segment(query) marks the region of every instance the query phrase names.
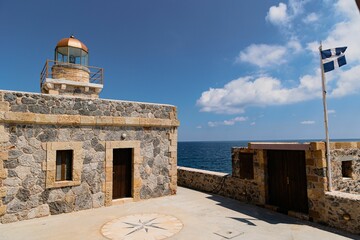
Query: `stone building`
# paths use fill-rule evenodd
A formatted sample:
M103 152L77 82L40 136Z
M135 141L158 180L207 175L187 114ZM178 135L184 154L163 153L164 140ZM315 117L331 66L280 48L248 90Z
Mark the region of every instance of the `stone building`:
M178 124L176 108L172 105L110 100L106 100L98 98L103 86L102 68L88 67L88 49L83 43L73 37L60 40L55 49L55 61L47 61L41 75L41 94L0 90L0 222L5 223L62 213L113 205L127 201L134 201L167 195L176 194L177 182L177 130Z
M334 142L330 144L332 181L333 189L329 192L328 183L325 142L312 142L310 143L249 143L247 148L232 148L232 174L219 173L181 167L178 170L178 185L184 186L221 195L265 207L300 218L320 223L349 231L360 235L360 142Z

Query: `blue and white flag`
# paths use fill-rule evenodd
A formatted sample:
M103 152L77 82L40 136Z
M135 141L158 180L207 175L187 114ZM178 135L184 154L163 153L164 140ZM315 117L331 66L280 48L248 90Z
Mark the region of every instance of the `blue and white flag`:
M346 51L347 47L340 47L338 48L323 50L321 52L322 61L324 72L328 72L333 70L346 64L346 61L344 52Z

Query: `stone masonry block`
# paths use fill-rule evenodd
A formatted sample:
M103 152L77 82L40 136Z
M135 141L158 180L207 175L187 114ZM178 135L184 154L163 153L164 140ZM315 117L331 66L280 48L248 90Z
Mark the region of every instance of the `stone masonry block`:
M333 149L344 149L355 148L357 147L357 143L355 142L337 142L333 145L335 145L334 148L330 148Z
M37 217L42 217L50 215L50 211L49 206L48 204L42 204L44 205L39 205L41 206L37 207Z
M321 150L325 151L325 143L323 142L311 142L310 145L311 150Z
M314 210L309 210L309 217L313 218L314 221L318 221L322 218L320 217L323 216L323 214L318 211Z
M313 158L306 158L306 165L309 166L314 166L315 162Z
M133 125L138 126L140 123L140 119L138 118L133 118L127 117L129 118L125 118L125 123L128 125Z
M324 192L323 189L307 189L307 194L309 199L319 199L323 197L324 196Z
M113 117L113 124L117 126L120 126L125 125L125 118L121 117Z
M133 197L134 202L135 201L139 201L140 199L140 189L136 190L134 188Z
M176 120L171 120L171 126L179 127L180 125L180 121Z
M5 143L9 142L9 135L7 133L3 133L1 134L0 135L0 143Z
M313 152L313 157L316 159L324 158L325 156L325 150L316 150L314 151Z
M73 177L72 175L72 181L73 181L75 185L80 184L81 176L81 171L73 170L73 175L72 173Z
M112 151L110 154L109 151L106 152L106 157L105 166L106 168L110 168L111 167L112 169L113 163L112 158L113 154Z
M174 158L177 157L177 152L170 152L170 158Z
M71 125L76 125L80 124L81 120L80 121L80 116L78 115L58 115L58 122L57 122L58 124Z
M0 111L5 111L5 112L9 111L9 102L0 102Z
M176 139L172 139L171 141L170 139L170 145L173 146L177 146L177 140Z
M319 181L319 177L317 176L315 176L307 175L307 180L310 182L318 182Z
M44 171L48 170L47 169L47 162L45 161L41 163L41 169Z
M169 146L169 152L176 152L177 151L177 147L175 146Z
M40 124L56 124L58 120L58 116L57 115L43 114L36 114L35 117L35 123Z
M95 117L91 116L80 116L80 123L83 125L94 125L96 124L96 120Z
M6 169L2 169L1 171L0 169L0 179L6 179L8 175L8 173Z
M138 165L142 163L143 163L144 159L144 158L142 155L141 157L139 153L135 158L135 154L134 157L134 165Z
M96 124L98 125L105 126L109 126L113 124L113 117L103 116L99 116L101 117L96 117Z
M1 205L0 208L0 216L3 216L6 212L6 206L5 205Z
M0 198L5 197L7 192L7 191L6 187L0 187Z
M176 113L172 112L169 113L169 118L172 119L176 119Z
M134 188L141 188L142 184L142 182L141 178L137 178L135 179L134 180Z
M8 160L8 151L0 151L0 160Z
M31 113L13 112L5 112L5 114L4 116L6 121L10 122L25 123L34 123L35 121L35 115L37 114Z
M322 158L317 158L313 161L315 161L315 166L318 168L322 168L327 166L326 158L324 157Z
M106 181L112 181L113 171L113 169L107 168L105 172L105 177Z
M48 94L53 95L59 95L59 91L55 90L50 90L49 89Z
M55 174L56 176L55 168L54 170L46 171L46 185L47 189L48 187L52 187L55 181Z
M306 150L305 153L305 158L308 159L312 158L312 151L310 150Z

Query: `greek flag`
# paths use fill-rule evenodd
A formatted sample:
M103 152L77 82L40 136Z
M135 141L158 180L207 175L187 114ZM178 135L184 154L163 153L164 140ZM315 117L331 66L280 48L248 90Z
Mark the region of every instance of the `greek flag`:
M346 61L344 52L346 51L347 47L340 47L338 48L323 50L321 52L322 61L324 72L328 72L333 70L346 64Z

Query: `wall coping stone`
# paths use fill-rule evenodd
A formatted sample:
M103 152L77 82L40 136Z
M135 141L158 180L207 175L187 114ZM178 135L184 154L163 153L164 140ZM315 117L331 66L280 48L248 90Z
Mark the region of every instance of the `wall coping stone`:
M325 192L325 196L336 197L336 198L347 199L353 200L360 201L360 195L337 191L334 191L330 192Z
M67 125L90 126L134 126L163 127L178 127L180 124L178 120L152 118L130 117L95 116L70 115L58 114L46 114L15 112L4 112L0 111L0 123L11 123L30 124L53 125Z
M218 172L206 170L199 169L186 167L178 166L177 169L180 170L188 171L192 172L196 172L205 174L209 174L217 176L224 177L229 175L231 174L220 172Z
M83 99L85 98L77 97L79 96L64 95L56 95L40 93L29 92L19 91L1 90L0 88L0 93L11 93L28 94L40 96L50 96L56 98L67 98L72 99L76 98L84 100ZM149 105L164 106L175 107L175 105L167 104L154 103L146 102L131 101L123 100L107 99L99 98L99 100L106 101L116 102L135 103ZM90 100L92 99L87 99ZM1 102L1 98L0 100Z
M83 82L79 82L71 80L65 79L58 79L46 78L44 84L48 83L59 84L63 84L75 86L88 87L103 89L103 85L101 84L91 83Z
M248 148L250 149L254 149L273 150L310 150L310 144L306 143L290 142L292 143L286 142L249 142L248 144Z

